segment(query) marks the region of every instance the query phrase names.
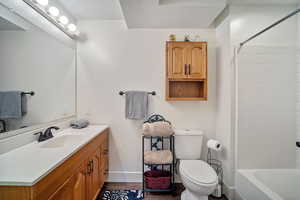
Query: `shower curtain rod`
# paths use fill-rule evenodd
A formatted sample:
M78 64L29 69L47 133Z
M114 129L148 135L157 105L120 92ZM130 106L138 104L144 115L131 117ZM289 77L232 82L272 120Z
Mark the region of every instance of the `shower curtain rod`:
M270 29L276 26L284 21L300 12L300 8L299 8L283 18L274 23L261 31L252 36L246 40L240 43L240 47L247 43L253 39L257 37Z

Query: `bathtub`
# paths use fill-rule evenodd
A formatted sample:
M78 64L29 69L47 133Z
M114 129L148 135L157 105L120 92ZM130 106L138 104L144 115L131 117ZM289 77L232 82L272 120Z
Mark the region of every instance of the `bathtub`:
M300 169L256 169L254 170L238 170L236 180L236 188L239 195L243 200L300 200Z

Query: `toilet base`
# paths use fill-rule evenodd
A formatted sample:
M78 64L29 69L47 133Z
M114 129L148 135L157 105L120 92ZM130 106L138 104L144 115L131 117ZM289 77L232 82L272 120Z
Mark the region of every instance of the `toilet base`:
M192 193L186 190L184 190L181 195L181 200L208 200L208 196L196 196Z

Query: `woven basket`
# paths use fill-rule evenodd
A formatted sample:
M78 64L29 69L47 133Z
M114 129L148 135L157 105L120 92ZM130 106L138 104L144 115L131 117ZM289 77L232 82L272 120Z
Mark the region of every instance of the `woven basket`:
M169 171L157 170L151 170L144 173L145 177L145 179L146 187L150 189L169 189L171 185L171 174Z

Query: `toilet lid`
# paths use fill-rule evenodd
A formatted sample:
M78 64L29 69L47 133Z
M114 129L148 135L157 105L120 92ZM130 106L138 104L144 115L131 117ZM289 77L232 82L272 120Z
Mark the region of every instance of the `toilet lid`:
M184 160L180 161L180 167L181 173L189 179L195 182L195 183L206 184L213 184L217 182L217 175L213 168L205 162L201 160Z

